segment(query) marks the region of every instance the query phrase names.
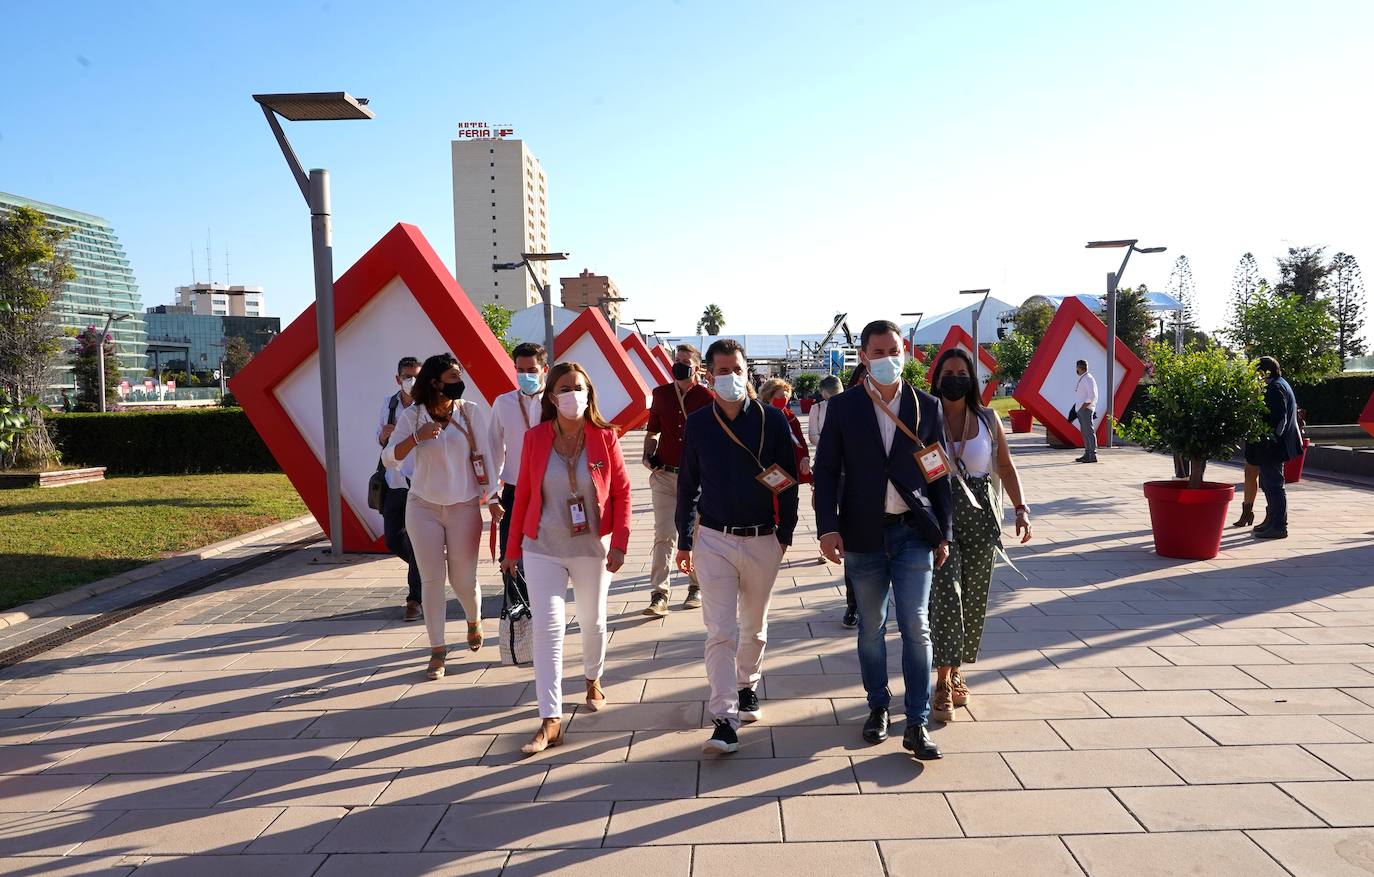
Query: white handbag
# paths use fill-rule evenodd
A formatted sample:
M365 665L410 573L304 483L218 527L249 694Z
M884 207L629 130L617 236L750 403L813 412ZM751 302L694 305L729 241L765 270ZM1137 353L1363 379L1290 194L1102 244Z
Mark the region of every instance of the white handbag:
M522 599L518 589L508 578L503 589L503 605L499 625L499 651L501 663L507 665L531 664L533 651L532 615L529 605ZM512 600L512 590L516 591Z

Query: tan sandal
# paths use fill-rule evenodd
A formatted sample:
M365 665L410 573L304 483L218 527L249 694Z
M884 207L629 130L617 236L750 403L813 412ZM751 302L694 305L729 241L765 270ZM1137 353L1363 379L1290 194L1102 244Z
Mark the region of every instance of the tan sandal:
M591 679L586 679L586 705L589 710L595 712L603 708L606 704L606 696L599 683L599 680Z
M470 650L477 653L482 647L484 643L484 637L480 621L468 623L467 643Z
M540 728L529 742L523 745L520 751L527 756L539 753L550 747L560 746L563 742L563 731L560 719L543 719Z
M446 647L445 648L432 649L429 663L426 670L426 678L432 682L441 678L445 675L445 666L447 651Z

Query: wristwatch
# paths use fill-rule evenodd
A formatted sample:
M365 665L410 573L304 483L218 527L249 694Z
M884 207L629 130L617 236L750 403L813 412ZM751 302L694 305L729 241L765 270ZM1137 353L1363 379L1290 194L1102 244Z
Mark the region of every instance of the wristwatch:
M1014 506L1014 511L1019 514L1023 513L1029 516L1029 510L1028 506L1024 504Z

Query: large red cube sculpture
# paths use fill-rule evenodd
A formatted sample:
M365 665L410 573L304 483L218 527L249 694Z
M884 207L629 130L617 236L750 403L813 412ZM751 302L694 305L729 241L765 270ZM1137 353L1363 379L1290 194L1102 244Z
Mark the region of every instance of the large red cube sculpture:
M622 433L636 428L647 421L650 390L598 308L586 308L555 339L555 361L577 361L588 373L594 386L601 415Z
M984 347L980 345L977 367L979 385L982 386L981 397L984 404L990 403L1000 382L995 377L998 365L996 358ZM955 325L950 327L944 340L928 370L927 380L934 389L935 379L934 370L935 364L946 351L955 348L961 349L972 358L972 352L974 343L970 333L961 326Z
M672 380L670 371L656 357L638 334L633 332L621 341L621 346L626 352L641 378L650 389L666 383Z
M1371 395L1358 419L1358 421L1364 430L1372 436L1374 436L1374 392Z

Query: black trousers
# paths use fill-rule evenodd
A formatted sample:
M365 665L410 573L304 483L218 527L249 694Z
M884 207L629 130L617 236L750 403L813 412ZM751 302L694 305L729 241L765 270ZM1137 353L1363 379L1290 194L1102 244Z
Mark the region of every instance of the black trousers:
M503 484L500 499L500 505L505 513L498 527L499 545L499 556L502 561L506 558L516 486L511 484ZM517 573L514 577L503 573L503 584L510 595L519 597L521 601L528 603L528 592L523 576L523 562L521 562Z
M1264 494L1266 502L1266 518L1271 526L1284 530L1288 528L1288 513L1283 462L1267 462L1259 464L1259 485Z
M383 509L384 527L384 541L389 551L406 562L408 566L407 578L408 586L407 601L421 602L420 576L410 541L405 530L405 513L408 496L408 488L391 488L387 491Z

